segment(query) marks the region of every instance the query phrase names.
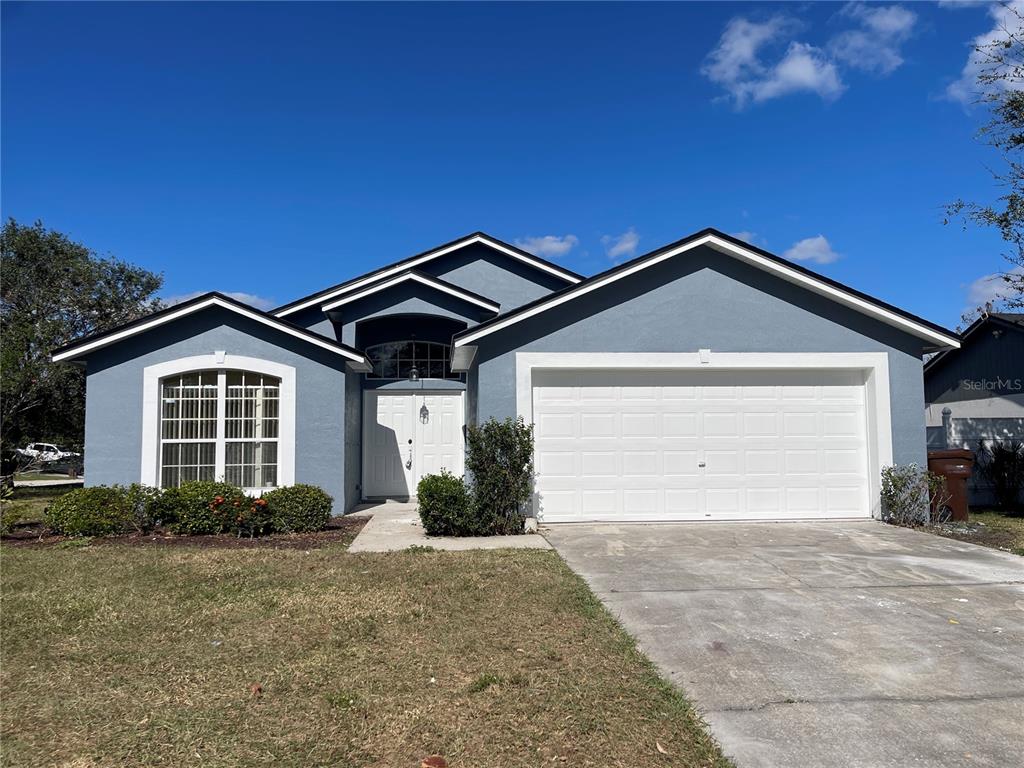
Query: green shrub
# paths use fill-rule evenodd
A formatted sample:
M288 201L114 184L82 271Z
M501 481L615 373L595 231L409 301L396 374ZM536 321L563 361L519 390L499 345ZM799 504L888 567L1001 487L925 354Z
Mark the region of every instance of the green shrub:
M163 491L158 507L160 514L167 515L166 521L176 534L215 534L231 530L238 530L236 519L241 513L242 507L250 502L240 488L226 483L211 481L193 481Z
M534 449L533 425L528 425L520 418L498 421L492 418L482 425L467 427L466 467L473 481L476 514L479 519L479 528L486 535L519 534L524 532L524 508L532 494L534 471L533 463Z
M275 531L287 533L312 532L324 529L331 518L333 498L320 488L310 485L298 484L274 489L264 495L272 526Z
M1024 489L1024 442L1017 441L995 442L991 444L981 441L977 455L979 474L991 484L997 506L1001 511L1013 514L1023 512L1020 502L1022 489Z
M470 491L463 479L452 474L445 469L440 474L423 476L417 487L418 510L423 527L428 535L437 536L467 536L484 534L479 517L474 508Z
M97 486L73 490L55 499L44 511L44 520L47 527L57 534L71 536L102 536L124 533L133 528L135 523L132 509L128 503L124 489L116 487Z
M160 522L162 494L160 489L136 483L128 486L113 486L123 494L132 527L139 532L147 532Z
M916 526L928 524L932 518L931 509L941 510L948 502L944 477L921 468L916 464L887 466L882 471L881 501L883 520L896 525Z
M16 526L24 517L24 513L20 507L9 503L4 503L0 508L0 536L8 536L13 532Z

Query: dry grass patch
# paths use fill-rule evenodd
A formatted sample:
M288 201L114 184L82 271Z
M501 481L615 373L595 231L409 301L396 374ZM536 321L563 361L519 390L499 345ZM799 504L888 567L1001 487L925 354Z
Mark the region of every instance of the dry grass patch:
M1024 556L1024 516L1013 516L994 511L971 511L968 523L948 523L929 529L943 536L994 548Z
M424 755L442 753L452 766L727 766L685 700L666 684L585 586L553 552L526 551L352 555L338 548L311 551L162 549L110 546L72 550L0 548L2 575L2 761L5 766L38 765L111 766L134 765L417 766Z

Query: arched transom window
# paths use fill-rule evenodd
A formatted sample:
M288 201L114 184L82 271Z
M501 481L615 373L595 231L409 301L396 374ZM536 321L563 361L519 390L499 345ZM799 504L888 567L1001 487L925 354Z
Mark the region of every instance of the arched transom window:
M419 378L448 379L462 380L461 374L452 373L450 365L450 346L439 342L408 340L389 342L368 346L365 351L373 366L373 371L367 374L367 378L403 380L411 378L412 368L416 369Z
M161 488L176 487L186 481L219 479L247 489L268 488L278 486L281 379L264 374L234 370L204 370L172 375L161 379L159 475Z

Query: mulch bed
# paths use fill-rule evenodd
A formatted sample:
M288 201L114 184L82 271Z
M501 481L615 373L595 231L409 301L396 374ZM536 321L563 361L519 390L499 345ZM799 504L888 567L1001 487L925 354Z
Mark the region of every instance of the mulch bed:
M136 546L220 548L237 549L288 549L309 550L352 541L370 518L363 516L332 517L325 530L312 533L292 534L274 534L253 538L241 538L230 534L208 535L176 535L160 528L146 534L134 533L120 536L98 537L91 540L91 545L108 544ZM2 538L3 546L26 547L48 547L79 540L47 534L40 523L32 523L24 526L19 526L9 535Z

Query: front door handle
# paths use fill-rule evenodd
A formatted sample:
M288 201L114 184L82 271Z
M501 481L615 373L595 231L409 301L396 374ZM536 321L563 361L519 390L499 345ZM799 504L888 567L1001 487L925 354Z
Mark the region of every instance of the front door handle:
M706 462L702 461L698 463L698 467L702 468L706 467Z
M409 448L409 455L408 459L406 463L406 469L411 469L413 460L413 453L411 443L412 445L412 440L409 440L410 447Z

